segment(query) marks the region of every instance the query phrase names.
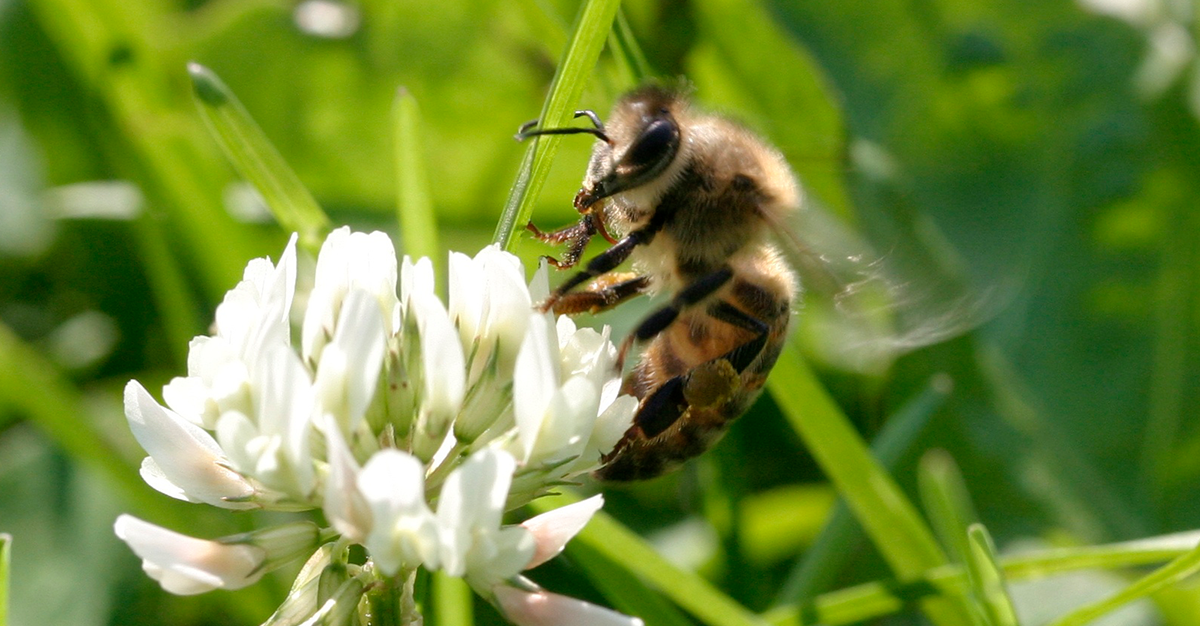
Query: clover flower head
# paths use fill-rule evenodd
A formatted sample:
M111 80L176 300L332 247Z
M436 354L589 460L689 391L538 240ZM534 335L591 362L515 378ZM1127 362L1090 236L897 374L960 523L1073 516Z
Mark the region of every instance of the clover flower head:
M595 469L629 426L637 401L621 394L610 336L537 311L532 305L546 294L544 267L535 276L531 294L520 260L492 245L473 256L450 254L448 304L437 298L430 260L398 259L388 236L339 228L327 237L309 277L300 280L294 235L277 262L256 258L219 306L212 333L190 343L187 373L163 388L164 407L136 380L125 388L126 415L136 438L148 454L141 473L149 485L171 497L230 509L321 510L330 527L321 529L308 522L281 525L211 541L188 537L124 515L115 530L143 560L145 570L170 592L184 594L250 585L276 566L309 557L279 612L291 623L353 623L362 596L396 584L410 594L401 610L418 620L410 589L418 567L461 577L518 625L562 618L579 623L636 624L638 620L541 590L519 574L557 555L603 503L599 496L509 526L502 516L577 475ZM367 562L351 562L347 548L355 543L365 547ZM313 285L308 293L296 294L296 283Z

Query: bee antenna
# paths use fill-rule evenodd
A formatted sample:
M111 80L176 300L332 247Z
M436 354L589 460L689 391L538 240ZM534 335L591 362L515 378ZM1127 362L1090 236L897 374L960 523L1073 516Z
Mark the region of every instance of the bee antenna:
M518 141L522 141L530 137L541 135L554 135L587 134L593 135L606 143L611 144L612 142L605 132L604 125L595 112L590 110L575 111L574 118L586 117L594 124L594 128L565 127L561 128L535 128L541 120L537 119L522 124L514 138Z

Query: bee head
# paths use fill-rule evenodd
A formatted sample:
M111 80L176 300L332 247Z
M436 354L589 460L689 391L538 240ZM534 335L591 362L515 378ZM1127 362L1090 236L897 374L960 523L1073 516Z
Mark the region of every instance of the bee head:
M650 182L664 172L677 156L681 142L681 129L676 116L687 106L682 91L650 85L638 89L625 96L615 106L606 125L607 141L596 142L582 189L576 199L576 205L581 211L603 199Z

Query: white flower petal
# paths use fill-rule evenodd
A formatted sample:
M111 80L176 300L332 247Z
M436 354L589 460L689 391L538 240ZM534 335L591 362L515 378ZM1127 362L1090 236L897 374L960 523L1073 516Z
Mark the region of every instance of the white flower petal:
M314 391L308 372L295 352L284 346L270 351L262 361L255 381L259 397L258 427L262 433L278 441L279 464L284 474L264 481L274 487L304 499L316 486L309 446L310 422L315 406Z
M412 567L420 564L435 565L439 550L437 529L433 517L424 500L424 465L412 455L393 449L384 449L372 456L358 474L357 487L371 510L373 523L364 543L376 565L387 575L395 574L403 564Z
M190 376L188 377L176 377L163 387L163 397L166 405L182 417L199 426L211 425L211 421L206 424L205 415L210 408L211 399L208 388L199 377Z
M530 531L536 542L536 551L531 560L523 569L534 568L559 554L567 542L583 529L593 516L603 505L603 495L597 495L585 500L561 507L536 516L520 524Z
M611 451L632 424L634 415L639 405L637 398L629 395L620 395L596 418L588 444L589 455L598 464L600 456Z
M125 390L125 412L133 434L143 448L153 459L165 478L188 494L189 498L222 507L236 509L254 507L253 503L242 501L254 495L254 489L244 477L226 467L228 460L219 445L207 432L157 404L141 385L135 381L130 381Z
M339 416L349 431L353 431L362 419L375 392L382 366L386 345L384 322L375 298L365 290L353 289L346 296L333 340L323 353L317 372L317 387L322 390L322 410ZM326 358L336 351L337 367L325 368Z
M310 362L318 358L326 342L332 337L347 293L354 288L362 289L374 296L382 314L386 334L390 335L396 330L399 320L399 300L396 294L397 264L394 247L386 234L379 232L365 233L351 232L346 226L335 230L327 237L318 256L313 289L310 295L302 327L302 355Z
M216 438L222 450L226 452L229 464L238 471L244 474L251 474L255 471L259 458L267 444L254 423L248 416L239 411L227 411L217 420Z
M461 343L447 313L435 296L419 292L414 294L410 302L417 319L419 328L424 386L420 418L425 424L425 432L438 436L438 440L461 407L465 391L464 357Z
M509 253L501 251L497 244L484 248L476 257L476 262L482 264L486 291L483 323L479 334L488 339L487 343L499 342L501 368L507 370L511 367L527 328L532 301L525 283L524 270L518 258Z
M522 449L522 460L528 460L537 441L547 409L558 388L559 372L559 358L556 338L552 337L549 325L544 316L531 314L529 327L515 362L513 395L514 413L518 429L518 434Z
M371 511L357 486L359 467L340 432L335 424L330 423L326 431L326 442L328 462L328 473L325 483L324 512L327 518L338 531L353 541L362 542L372 525Z
M476 538L476 544L468 554L468 559L466 576L468 582L473 588L484 591L514 576L525 569L536 553L536 543L531 533L523 526L511 526L490 532L480 532L480 536Z
M177 533L128 515L120 515L114 525L114 531L143 561L143 569L168 592L180 595L192 595L218 588L237 589L253 584L266 572L262 567L267 555L263 549L244 544L230 544L198 539Z
M457 325L464 345L472 341L477 334L484 314L484 296L486 287L482 268L466 255L456 251L449 254L448 275L448 311L451 318Z
M498 529L516 464L512 456L505 452L491 448L485 448L473 454L447 477L440 494L437 513L437 522L442 531L442 566L451 576L462 576L466 571L469 552L475 547L475 539L481 536L481 531Z
M435 285L432 261L427 257L418 258L415 262L405 254L402 262L400 276L400 288L401 304L403 308L407 308L408 303L412 296L419 293L433 295L435 291Z
M189 497L183 489L173 483L163 475L162 471L151 457L145 457L143 460L139 469L139 474L146 483L154 489L173 498L185 501L194 502L198 501Z
M498 585L493 590L496 598L506 618L518 626L559 626L567 624L574 626L643 626L642 620L624 615L599 606L568 597L543 591L529 592L505 585Z

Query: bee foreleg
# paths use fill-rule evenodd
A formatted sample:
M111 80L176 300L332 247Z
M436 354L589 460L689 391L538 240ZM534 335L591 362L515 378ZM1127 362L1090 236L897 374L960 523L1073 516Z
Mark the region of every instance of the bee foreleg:
M584 290L562 295L552 308L556 314L572 315L583 312L595 313L612 307L647 290L650 284L648 276L640 276L633 273L622 273L610 272L599 277Z
M568 247L560 260L549 256L543 256L550 264L561 270L573 267L577 264L584 250L596 231L595 222L589 215L583 217L577 224L554 231L544 232L539 229L531 222L526 224L526 229L538 240L546 243L557 244L568 242Z
M637 246L648 243L661 228L661 224L652 223L627 235L610 248L589 261L585 268L560 285L540 306L541 311L549 311L566 294L588 280L609 272L626 260Z
M663 331L676 320L681 311L700 302L718 290L733 277L733 270L727 265L697 279L679 291L671 302L647 316L623 342L618 353L618 366L622 366L626 354L633 343L649 340Z

